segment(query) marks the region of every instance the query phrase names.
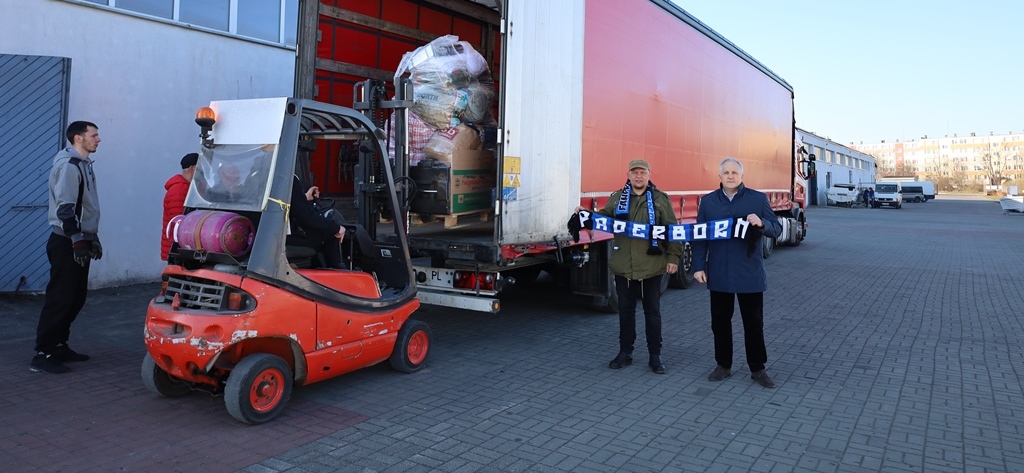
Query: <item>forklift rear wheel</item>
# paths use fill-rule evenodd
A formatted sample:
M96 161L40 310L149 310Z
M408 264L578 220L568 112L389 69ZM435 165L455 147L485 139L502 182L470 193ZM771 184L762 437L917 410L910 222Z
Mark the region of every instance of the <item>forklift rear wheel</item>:
M405 373L411 373L421 370L425 365L430 352L430 347L432 336L428 323L408 318L399 331L395 346L388 362L395 370Z
M246 357L231 370L224 390L225 404L231 416L240 421L250 424L257 424L269 421L280 414L290 397L293 381L290 366L281 358L273 355L260 353Z
M151 355L147 353L142 361L141 374L142 380L147 389L156 394L169 398L178 397L188 394L191 390L189 386L177 378L173 377L157 365Z

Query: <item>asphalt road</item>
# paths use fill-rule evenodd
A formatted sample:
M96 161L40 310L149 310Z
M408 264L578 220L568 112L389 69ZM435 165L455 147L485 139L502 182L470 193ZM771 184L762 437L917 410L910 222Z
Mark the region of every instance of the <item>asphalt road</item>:
M997 203L981 198L942 196L929 203L904 205L903 209L812 208L807 240L798 248L777 248L768 261L769 289L765 296L765 332L771 373L779 388L767 391L751 380L744 361L741 326L737 314L734 376L717 384L706 379L714 364L707 290L670 290L663 298L666 375L651 374L642 355L633 366L613 371L606 366L617 350L617 316L592 312L551 285L523 286L506 294L498 316L426 307L415 316L430 323L435 337L428 368L407 376L382 365L295 390L287 410L272 422L257 426L241 425L226 413L222 399L199 393L176 399L158 398L143 387L139 375L144 310L156 284L94 290L73 329L71 346L94 357L63 376L32 373L28 369L40 297L0 295L0 469L7 471L350 471L355 472L474 471L1024 471L1024 386L1021 381L1024 215L1003 215ZM642 321L637 353L644 348Z

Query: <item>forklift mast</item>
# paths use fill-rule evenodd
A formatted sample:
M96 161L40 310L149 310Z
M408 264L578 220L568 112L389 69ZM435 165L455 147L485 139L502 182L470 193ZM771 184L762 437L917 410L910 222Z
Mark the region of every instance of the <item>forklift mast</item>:
M386 135L392 131L394 136L394 149L385 149L391 162L383 162L384 158L378 159L372 146L359 146L360 157L356 171L357 181L355 190L360 219L371 234L376 234L370 226L375 226L378 215L388 218L401 218L405 228L409 229L409 201L416 193L415 184L409 176L408 124L408 110L412 105L412 83L406 78L400 78L393 99L388 100L386 82L372 79L357 84L353 92L353 109L360 111L380 130ZM389 208L371 204L387 194L386 175L383 165L391 166L395 190L400 207L394 210L400 215L389 215Z

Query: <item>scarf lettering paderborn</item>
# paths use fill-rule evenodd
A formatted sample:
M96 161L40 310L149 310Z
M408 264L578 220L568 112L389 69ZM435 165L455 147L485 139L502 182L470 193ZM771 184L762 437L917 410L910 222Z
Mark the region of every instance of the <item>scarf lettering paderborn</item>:
M681 242L699 240L720 240L732 238L745 239L752 226L745 218L724 219L695 224L653 225L615 219L581 209L574 217L577 221L578 227L574 224L569 228L583 228L621 235L633 238L649 240L660 240L674 242Z

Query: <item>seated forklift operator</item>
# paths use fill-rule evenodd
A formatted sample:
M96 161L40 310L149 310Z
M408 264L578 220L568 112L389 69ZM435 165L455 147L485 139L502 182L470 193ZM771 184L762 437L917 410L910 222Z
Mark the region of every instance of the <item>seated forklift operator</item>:
M302 186L299 178L294 176L289 220L291 225L300 227L305 233L305 238L296 237L294 230L291 240L299 245L313 247L323 254L326 267L333 269L344 269L341 252L341 242L345 235L345 228L337 222L322 215L312 203L319 197L319 189L315 186L310 187L303 195L301 190Z

